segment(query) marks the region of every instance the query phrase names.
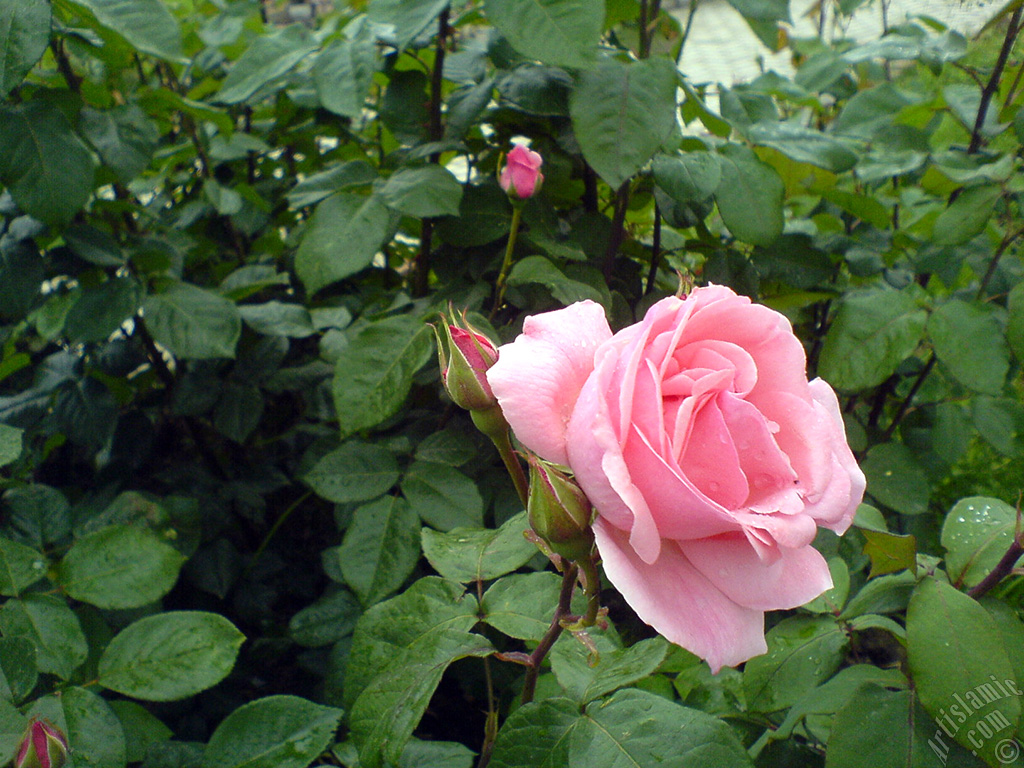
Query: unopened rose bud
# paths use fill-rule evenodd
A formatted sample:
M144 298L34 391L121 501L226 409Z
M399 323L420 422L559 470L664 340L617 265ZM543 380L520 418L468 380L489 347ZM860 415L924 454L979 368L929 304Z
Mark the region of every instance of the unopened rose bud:
M474 411L490 409L497 403L486 377L486 372L497 360L498 355L496 347L487 337L471 328L467 329L448 323L446 318L439 331L435 325L434 329L437 340L439 360L443 384L454 403L467 410Z
M541 155L521 145L516 145L509 153L506 160L506 164L500 173L499 180L500 185L513 200L525 200L536 194L540 188L544 178L540 170L543 161Z
M16 754L13 768L61 768L66 762L69 749L67 741L63 733L47 721L34 718L30 723Z
M575 481L556 469L550 464L529 454L530 474L530 483L527 509L531 526L536 533L547 542L553 551L570 560L579 561L589 556L594 542L594 535L591 527L592 505Z

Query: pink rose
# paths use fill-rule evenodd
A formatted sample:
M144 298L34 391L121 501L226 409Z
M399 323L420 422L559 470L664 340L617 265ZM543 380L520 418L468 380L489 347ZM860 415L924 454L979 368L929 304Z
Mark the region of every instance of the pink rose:
M540 172L542 161L541 155L521 145L516 145L508 154L505 166L500 173L499 182L503 190L515 197L526 199L532 197L538 189L544 177Z
M606 575L640 617L669 639L706 659L714 671L764 653L763 611L801 606L832 586L826 561L811 545L819 525L841 534L850 524L866 483L848 447L836 395L824 380L806 381L805 353L785 317L717 285L695 289L686 299L666 298L651 307L643 321L612 335L600 305L588 301L525 319L523 334L499 350L499 359L486 376L519 442L545 459L569 467L599 514L593 528Z

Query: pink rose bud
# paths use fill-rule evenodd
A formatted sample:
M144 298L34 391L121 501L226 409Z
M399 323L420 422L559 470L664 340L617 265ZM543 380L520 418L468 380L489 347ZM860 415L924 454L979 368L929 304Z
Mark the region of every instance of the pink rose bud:
M540 170L543 161L541 155L521 145L516 145L508 154L505 167L501 171L499 181L502 188L512 199L527 199L536 194L539 190L544 178Z
M69 750L66 738L62 732L47 721L33 718L20 744L15 757L14 768L59 768L65 764Z
M486 379L486 372L498 359L497 349L487 337L472 329L465 329L445 321L441 326L441 331L434 327L443 384L454 403L467 410L474 411L491 409L497 402Z
M527 508L531 527L550 547L552 551L570 560L580 560L590 555L594 542L594 535L591 528L592 506L583 492L575 482L552 465L530 454L528 458L530 466L530 482Z

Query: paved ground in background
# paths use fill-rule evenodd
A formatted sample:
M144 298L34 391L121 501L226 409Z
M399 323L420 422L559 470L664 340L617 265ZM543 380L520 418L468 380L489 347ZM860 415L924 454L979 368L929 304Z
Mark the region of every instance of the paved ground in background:
M693 82L717 82L729 84L755 78L762 70L773 69L781 74L792 75L792 70L786 50L776 55L769 52L751 31L739 13L724 0L699 0L691 32L682 57L681 68ZM1005 4L1005 0L892 0L889 5L888 20L890 27L918 15L930 16L966 35L974 34ZM843 26L839 26L836 19L829 17L826 22L825 36L835 38L845 36L861 40L870 40L880 36L882 28L880 0L873 0L863 7ZM791 12L794 23L794 36L811 36L817 34L817 18L808 14L815 0L792 0ZM689 2L684 0L674 12L685 24Z

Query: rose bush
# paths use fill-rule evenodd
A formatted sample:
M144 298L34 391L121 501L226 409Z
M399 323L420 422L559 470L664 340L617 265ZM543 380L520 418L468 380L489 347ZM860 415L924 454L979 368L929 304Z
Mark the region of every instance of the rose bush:
M601 306L589 301L527 318L521 336L500 348L498 362L487 372L490 385L520 443L546 460L569 466L599 514L593 527L606 575L641 618L669 639L706 659L714 671L765 652L763 611L799 607L832 586L827 562L811 545L819 525L841 534L850 524L866 483L848 446L836 396L826 381L807 381L804 350L784 316L718 285L695 289L686 299L667 298L652 306L642 321L612 335Z

